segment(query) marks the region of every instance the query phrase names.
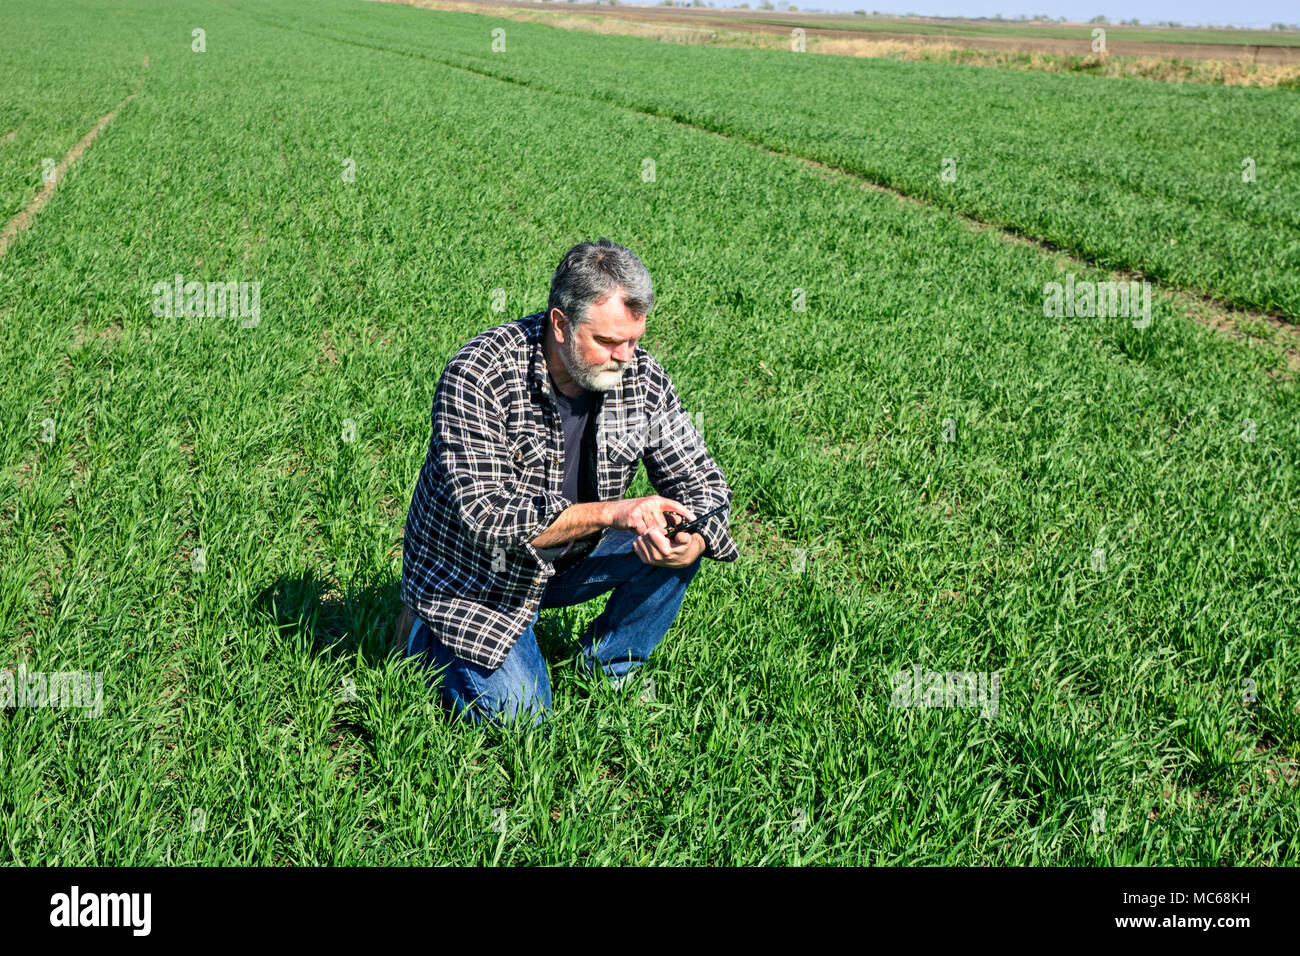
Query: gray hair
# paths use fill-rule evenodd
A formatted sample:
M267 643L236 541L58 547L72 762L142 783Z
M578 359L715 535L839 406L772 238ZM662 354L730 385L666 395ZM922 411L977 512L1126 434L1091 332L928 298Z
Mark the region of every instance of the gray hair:
M553 309L559 308L573 328L585 321L591 305L605 300L620 287L624 293L624 304L633 313L648 314L653 307L654 295L651 277L641 260L627 248L602 237L598 243L584 242L574 246L568 250L552 277L547 312L548 317Z

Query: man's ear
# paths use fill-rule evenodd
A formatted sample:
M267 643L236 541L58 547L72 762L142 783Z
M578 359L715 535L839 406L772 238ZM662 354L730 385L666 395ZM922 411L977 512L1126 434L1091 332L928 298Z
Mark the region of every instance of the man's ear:
M552 326L552 334L554 339L558 342L563 341L560 332L563 331L565 338L567 338L568 328L567 318L561 310L557 307L548 312L548 320Z

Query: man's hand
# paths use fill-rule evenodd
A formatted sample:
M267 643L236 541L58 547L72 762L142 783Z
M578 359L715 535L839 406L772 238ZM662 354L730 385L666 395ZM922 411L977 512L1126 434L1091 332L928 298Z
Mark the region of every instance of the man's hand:
M700 534L672 533L670 538L664 512L675 512L692 521L696 516L690 509L676 501L656 494L642 498L624 499L616 503L612 519L612 528L631 530L637 533L632 549L644 563L662 567L682 567L690 565L705 550L706 543Z
M673 500L657 495L652 495L640 498L622 499L614 503L610 526L615 529L631 530L642 536L652 531L659 531L661 538L667 533L667 523L663 512L670 511L684 514L688 520L693 520L695 516L687 507ZM665 537L662 543L665 547L669 546Z
M685 567L693 563L704 551L706 544L703 537L697 533L672 532L671 539L655 528L648 532L640 535L634 540L633 550L644 563L661 567Z

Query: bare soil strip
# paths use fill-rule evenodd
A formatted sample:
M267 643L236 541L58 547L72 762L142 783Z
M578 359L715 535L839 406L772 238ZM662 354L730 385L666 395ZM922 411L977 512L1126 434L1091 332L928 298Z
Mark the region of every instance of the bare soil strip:
M606 6L587 3L568 5L532 0L434 0L426 3L407 0L386 0L435 9L443 8L500 15L502 10L539 11L558 17L582 17L630 21L653 21L658 25L673 23L757 33L779 34L787 46L794 23L801 23L807 37L900 41L909 43L954 45L966 48L1080 55L1091 54L1091 34L1075 39L1018 35L1015 24L1005 25L1006 35L910 32L905 29L897 31L865 31L833 23L819 24L819 14L676 7ZM1107 24L1107 46L1112 55L1208 60L1240 60L1253 63L1300 64L1300 47L1278 44L1127 40L1123 25ZM849 13L839 12L829 18L852 19ZM789 23L764 22L778 18ZM1087 29L1091 24L1072 24Z
M14 216L0 231L0 258L4 255L10 245L30 224L36 215L45 205L63 180L66 172L78 159L109 123L115 119L119 111L138 94L143 84L143 77L136 89L111 111L100 119L68 152L56 165L53 179L44 183L25 208ZM146 70L149 64L148 57L145 57L143 65Z

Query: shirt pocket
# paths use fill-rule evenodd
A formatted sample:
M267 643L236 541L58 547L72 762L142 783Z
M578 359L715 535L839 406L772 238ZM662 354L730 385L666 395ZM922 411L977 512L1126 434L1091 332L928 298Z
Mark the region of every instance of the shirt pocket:
M622 437L612 437L607 441L605 454L610 462L624 466L633 466L640 460L643 450L641 440L636 436L624 436Z
M547 456L547 451L543 442L533 434L520 434L510 445L510 457L517 472L523 476L540 476L544 474ZM539 477L536 483L541 484Z

